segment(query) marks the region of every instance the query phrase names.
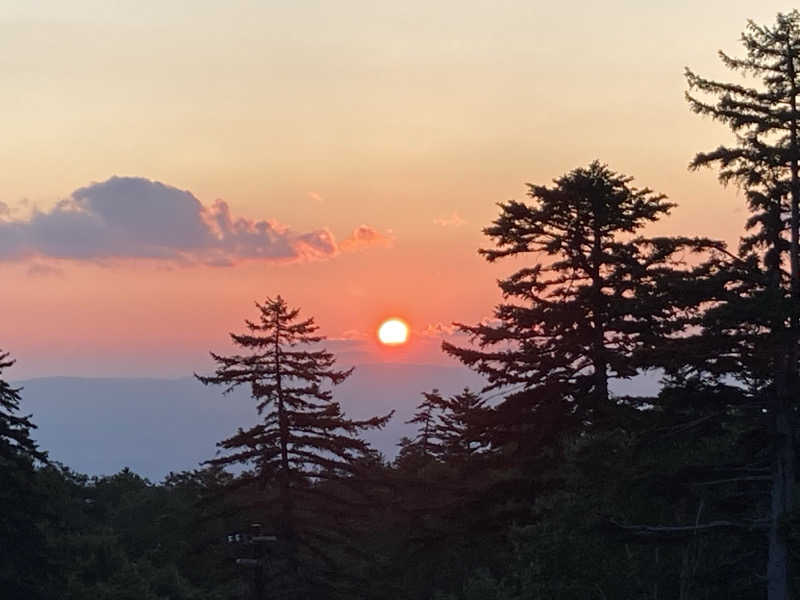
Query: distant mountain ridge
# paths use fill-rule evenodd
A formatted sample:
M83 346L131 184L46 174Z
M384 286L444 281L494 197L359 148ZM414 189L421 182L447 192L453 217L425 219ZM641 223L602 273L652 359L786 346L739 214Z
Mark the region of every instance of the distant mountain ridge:
M241 428L257 423L255 406L247 390L239 389L224 397L221 388L206 387L191 377L175 379L141 378L88 378L59 376L34 378L15 382L22 387L22 412L32 414L37 428L32 435L50 457L78 471L92 475L114 473L126 466L156 482L170 472L196 468L200 462L215 456L215 443ZM358 365L352 376L335 390L335 397L350 417L363 418L397 411L386 428L365 437L387 457L393 457L400 438L413 432L414 428L404 423L412 414L422 392L437 388L446 393L456 393L466 386L480 390L484 381L471 371L459 366L423 365L384 363Z

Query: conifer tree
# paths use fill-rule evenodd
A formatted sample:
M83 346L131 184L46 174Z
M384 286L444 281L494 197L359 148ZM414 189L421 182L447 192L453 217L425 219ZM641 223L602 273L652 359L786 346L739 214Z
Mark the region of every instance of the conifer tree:
M394 463L395 471L392 483L395 490L398 518L404 522L402 543L393 561L410 571L423 573L428 592L453 577L454 572L469 572L483 557L478 549L496 541L505 533L486 518L485 511L490 508L483 502L486 483L483 459L485 450L483 422L490 410L479 395L465 388L462 392L448 397L436 389L424 393L414 415L407 423L417 424L417 432L413 438L404 438L400 445L400 451Z
M486 448L487 444L484 427L490 410L478 394L466 388L462 392L448 398L444 397L437 389L423 393L423 400L417 407L417 412L405 423L418 425L417 433L414 438L404 438L400 443L400 452L397 460L399 465L418 468L435 459L454 465L463 465L473 454Z
M27 464L33 461L42 461L46 460L46 454L38 449L37 445L30 437L31 430L36 428L31 419L30 415L26 416L18 415L21 401L20 388L15 388L6 381L0 377L0 459L7 466ZM11 359L9 353L0 351L0 376L4 370L14 365L16 360Z
M423 393L423 401L418 405L415 413L405 424L417 424L417 434L412 438L404 437L399 444L400 448L397 459L397 464L403 468L417 470L440 455L440 441L436 435L438 418L443 406L443 399L436 388L430 392Z
M798 389L798 343L800 336L800 157L798 97L800 93L800 11L778 15L774 26L760 26L751 21L741 38L746 53L743 59L719 52L724 65L735 72L756 78L758 86L708 80L686 69L690 92L686 94L692 110L728 125L735 134L737 143L695 156L691 167L718 165L720 181L737 183L744 189L752 215L747 227L754 232L742 240L742 251L752 267L727 289L739 288L710 315L718 317L717 340L724 336L728 343L728 356L738 357L739 370L729 369L727 373L751 384L755 379L771 422L771 494L767 587L769 600L783 600L791 596L789 547L781 524L792 510L795 474L794 425Z
M3 371L15 363L7 352L0 352L0 516L0 578L0 589L11 597L35 598L43 565L41 533L35 523L41 516L36 506L39 499L34 487L34 466L37 461L46 461L46 454L40 450L30 436L31 430L35 428L29 416L19 415L21 397L19 388L14 387L1 377Z
M609 378L627 378L636 375L641 353L670 331L675 310L672 300L659 292L659 282L673 274L680 261L676 254L678 249L699 250L713 245L707 240L680 238L646 238L639 235L642 228L667 214L673 205L651 190L632 187L632 178L615 173L598 161L556 179L553 186L529 185L530 204L513 200L500 204L500 216L484 232L496 243L496 248L479 250L490 263L508 257L526 258L526 265L498 282L505 301L495 309L494 320L475 325L457 324L461 331L471 336L473 345L461 347L445 342L443 349L488 378L489 387L505 394L496 414L505 424L496 423L493 429L521 437L539 435L538 441L518 439L518 443L539 447L544 438L603 421L620 404L609 392Z
M437 436L440 441L441 455L444 460L459 465L463 465L474 455L487 448L487 440L484 429L489 410L486 406L485 401L476 393L466 387L462 392L446 399L441 398L442 409L436 429Z
M346 380L353 370L336 370L334 355L318 346L324 338L316 334L318 328L312 318L301 319L299 309L292 308L279 296L256 305L259 312L257 321L246 320L248 332L231 335L231 340L244 352L227 356L211 353L218 366L213 376L197 376L205 384L223 385L227 393L241 384L248 387L260 414L260 422L220 442L220 450L230 452L207 462L214 465L242 464L250 468L239 480L260 485L262 497L259 504L273 517L274 527L288 560L287 584L294 592L286 592L289 598L305 597L310 573L300 567L300 555L323 564L320 571L324 576L316 585L331 585L331 595L337 590L336 567L328 550L333 545L337 552L348 547L346 539L333 525L351 518L355 501L330 490L332 483L349 483L357 473L359 461L369 463L374 457L368 443L357 435L364 430L382 427L391 415L360 421L348 420L333 397L332 387Z

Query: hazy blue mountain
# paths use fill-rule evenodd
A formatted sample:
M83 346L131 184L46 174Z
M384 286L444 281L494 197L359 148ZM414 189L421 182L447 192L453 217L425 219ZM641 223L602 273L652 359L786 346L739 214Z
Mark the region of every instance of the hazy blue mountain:
M204 386L192 378L172 379L146 379L47 377L22 381L23 411L31 414L38 427L33 436L52 458L87 474L111 474L126 466L156 482L169 472L195 468L201 461L215 456L215 443L237 430L255 423L257 417L254 405L246 390L237 390L224 397L219 388ZM396 410L395 416L385 429L367 436L371 443L388 457L394 456L399 438L412 432L414 428L406 424L419 400L421 392L436 388L448 393L458 391L467 385L479 389L483 381L465 368L447 366L396 364L373 364L358 366L353 375L336 389L336 397L350 417L363 418Z
M257 417L254 405L246 390L237 390L224 397L219 388L205 387L193 378L171 379L145 379L49 377L22 381L23 411L31 414L38 427L33 436L53 459L87 474L111 474L126 466L156 482L169 472L196 468L201 461L215 456L215 443L237 430L255 424ZM479 390L483 381L467 369L455 366L394 364L371 364L358 366L353 375L336 389L336 397L350 417L363 418L383 414L395 409L395 416L384 430L368 434L369 441L386 456L394 457L400 437L413 434L413 427L406 424L423 392L438 388L445 393L456 393L466 386ZM619 393L632 394L653 393L655 378L639 378L616 388Z

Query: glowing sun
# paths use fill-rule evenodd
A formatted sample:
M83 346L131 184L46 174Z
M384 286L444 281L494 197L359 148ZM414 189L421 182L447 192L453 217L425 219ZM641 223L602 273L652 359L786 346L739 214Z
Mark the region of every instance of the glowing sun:
M406 323L397 318L392 318L383 322L378 329L378 337L381 343L388 345L397 345L405 343L408 339L409 329Z

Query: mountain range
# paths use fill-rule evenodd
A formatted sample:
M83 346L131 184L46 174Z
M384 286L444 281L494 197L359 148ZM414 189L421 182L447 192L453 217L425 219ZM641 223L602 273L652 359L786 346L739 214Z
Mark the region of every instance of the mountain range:
M51 459L62 463L77 471L91 475L112 474L126 467L154 481L159 481L171 471L191 470L216 454L215 444L238 430L256 424L258 416L247 389L238 389L225 396L219 387L206 387L195 379L43 377L16 382L22 389L22 413L32 414L37 428L32 434L41 447L48 451ZM335 396L348 416L357 419L396 412L386 428L365 435L372 445L389 458L394 457L401 436L414 434L414 426L406 424L421 399L421 393L436 388L447 394L455 393L467 386L480 390L484 381L465 367L384 363L358 366L350 378L335 389Z

